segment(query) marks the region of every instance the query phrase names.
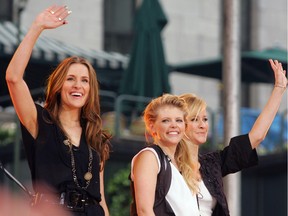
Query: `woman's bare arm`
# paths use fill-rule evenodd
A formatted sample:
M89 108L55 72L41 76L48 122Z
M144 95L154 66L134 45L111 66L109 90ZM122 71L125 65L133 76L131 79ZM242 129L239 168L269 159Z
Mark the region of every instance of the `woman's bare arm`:
M274 61L270 59L269 61L272 69L273 69L275 78L275 83L274 88L264 108L256 120L250 132L249 133L249 137L251 144L252 148L256 148L264 139L265 138L270 127L277 113L282 100L282 97L286 89L287 85L286 71L282 69L282 64L275 60Z
M155 216L153 208L154 205L157 177L158 171L159 169L157 160L154 154L150 151L142 151L134 160L134 164L132 172L133 172L133 178L135 193L135 198L137 210L137 214L140 216Z
M34 21L31 26L24 38L15 52L10 62L6 71L6 80L11 98L16 112L22 124L24 125L34 138L36 137L38 132L37 117L36 108L28 87L26 83L23 78L24 74L26 68L32 53L33 48L37 40L44 29L51 29L56 28L63 25L67 23L65 19L70 13L65 6L51 6L39 14ZM59 16L61 19L60 21Z

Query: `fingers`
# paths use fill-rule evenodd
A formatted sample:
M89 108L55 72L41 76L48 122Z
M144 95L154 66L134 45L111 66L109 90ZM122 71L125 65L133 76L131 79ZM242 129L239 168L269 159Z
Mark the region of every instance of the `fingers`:
M273 70L281 70L279 71L284 72L283 68L282 63L278 62L278 60L275 60L269 59L270 64Z
M72 13L72 11L67 8L69 7L65 6L60 6L54 5L50 7L47 10L51 15L55 17L58 21L63 23L64 24L68 22L65 19L68 15Z
M269 59L270 64L274 72L275 80L275 87L280 87L278 88L286 89L287 85L286 70L283 69L282 63L281 63L276 60Z
M271 67L275 72L276 68L276 63L275 65L276 61L275 63L272 59L269 59L270 65Z

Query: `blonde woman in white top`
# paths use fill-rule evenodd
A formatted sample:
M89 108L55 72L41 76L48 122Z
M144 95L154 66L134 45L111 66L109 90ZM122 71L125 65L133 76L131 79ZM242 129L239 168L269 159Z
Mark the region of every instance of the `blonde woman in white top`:
M168 159L171 169L171 178L162 184L170 183L168 191L160 205L156 207L154 203L159 203L159 199L163 198L159 194L159 184L157 184L158 175L161 169L161 162L159 158L159 154L152 148L147 147L139 152L132 160L131 175L134 203L134 210L137 212L132 212L131 215L151 216L156 215L175 215L184 216L199 215L196 196L198 189L196 177L196 166L192 163L186 143L182 140L185 132L186 124L187 107L184 100L175 95L165 94L153 100L149 103L144 112L144 119L147 130L152 137L154 141L152 145L160 147L161 151Z

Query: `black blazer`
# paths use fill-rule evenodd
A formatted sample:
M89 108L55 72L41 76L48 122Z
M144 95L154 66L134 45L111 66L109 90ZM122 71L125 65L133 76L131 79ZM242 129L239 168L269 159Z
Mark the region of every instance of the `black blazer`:
M211 195L215 198L217 202L213 212L212 216L229 216L228 204L224 193L223 182L222 178L227 175L233 173L240 171L245 168L247 168L258 164L258 158L256 150L252 149L248 134L246 134L231 138L229 145L222 150L199 155L199 161L201 165L200 170L201 175L204 183Z

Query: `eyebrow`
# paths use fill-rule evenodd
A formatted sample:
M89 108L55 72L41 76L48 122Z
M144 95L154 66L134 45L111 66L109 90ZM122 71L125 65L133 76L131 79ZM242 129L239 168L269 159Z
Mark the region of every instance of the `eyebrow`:
M69 76L73 77L77 77L73 74L67 74L67 78ZM89 76L81 76L81 78L85 78L89 79Z

